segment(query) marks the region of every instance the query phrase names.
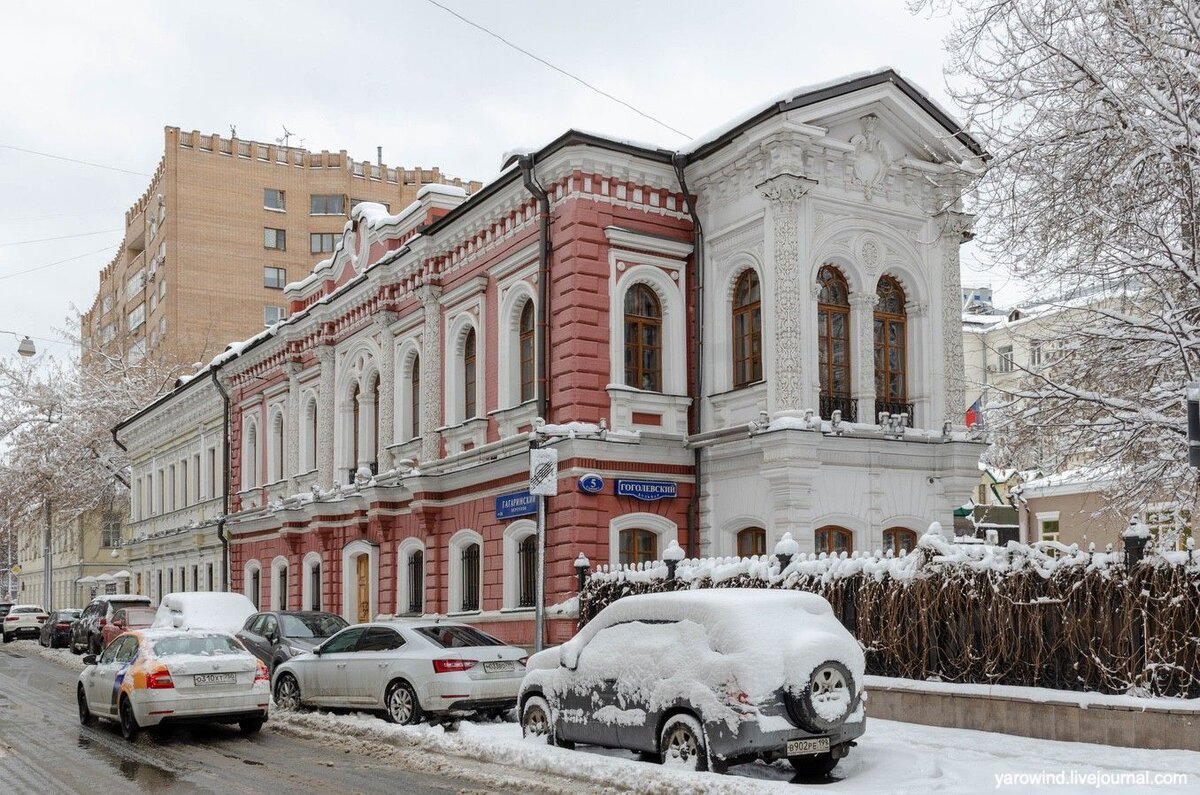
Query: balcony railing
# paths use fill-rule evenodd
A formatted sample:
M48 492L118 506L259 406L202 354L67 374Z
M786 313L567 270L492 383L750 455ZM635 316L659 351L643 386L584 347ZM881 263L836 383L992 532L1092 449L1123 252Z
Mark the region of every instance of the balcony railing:
M910 402L876 399L875 404L875 416L878 417L880 413L885 412L891 415L906 414L907 416L906 426L910 428L914 428L914 403Z
M822 393L819 398L819 413L821 418L830 419L834 410L841 412L841 420L849 422L857 422L857 400L846 396L832 395Z
M354 485L356 481L356 476L360 466L347 468L347 484ZM370 462L366 464L373 476L378 474L378 462Z

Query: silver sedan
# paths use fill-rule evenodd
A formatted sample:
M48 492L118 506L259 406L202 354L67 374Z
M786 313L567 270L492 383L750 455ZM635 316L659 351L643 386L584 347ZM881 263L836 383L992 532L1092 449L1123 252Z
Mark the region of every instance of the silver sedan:
M409 620L360 624L344 629L310 652L297 655L276 668L273 683L276 704L285 710L308 706L381 710L389 721L413 725L427 719L443 719L472 712L499 714L515 706L518 689L525 673L526 651L507 644L469 625L431 620Z

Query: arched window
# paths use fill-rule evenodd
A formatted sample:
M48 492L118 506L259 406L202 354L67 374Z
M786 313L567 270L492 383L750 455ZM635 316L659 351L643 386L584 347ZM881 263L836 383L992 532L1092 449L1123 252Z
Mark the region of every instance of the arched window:
M423 550L417 548L409 556L407 562L407 612L418 614L423 613L424 591L424 567Z
M850 530L836 526L825 526L815 531L815 552L839 553L852 551L853 535Z
M273 594L272 605L273 609L284 611L288 610L288 588L289 584L288 579L289 568L287 562L283 561L273 566L274 572Z
M738 388L762 380L762 327L760 285L756 272L748 269L739 276L734 289L732 322L733 336L733 387Z
M305 408L305 417L306 435L304 449L304 459L302 469L306 472L316 469L316 458L318 427L317 402L315 398L310 398Z
M480 601L481 581L480 576L481 564L480 560L481 554L479 543L470 543L462 547L460 562L462 587L460 611L474 611L480 609Z
M254 421L250 421L246 427L246 435L243 482L244 488L252 488L258 486L259 461L260 457L259 452L257 427ZM165 509L160 498L160 512ZM160 491L162 487L160 479Z
M851 391L850 372L851 365L849 289L844 276L838 268L828 264L821 267L818 276L818 326L820 401L821 417L830 417L833 410L840 410L844 420L852 421L856 420L854 408L850 398Z
M519 344L520 402L532 400L535 396L536 379L535 354L535 314L532 300L527 300L522 309L519 322Z
M469 329L464 339L462 352L463 372L463 420L474 418L477 410L476 399L477 395L476 350L476 337L474 329Z
M519 591L517 607L534 607L536 599L536 535L529 535L520 541L518 547L518 557Z
M916 548L917 536L915 532L906 528L894 527L883 530L883 539L885 551L890 548L893 553L898 555L901 551L910 552Z
M624 297L625 385L649 391L662 391L662 311L659 297L651 287L642 282L631 287Z
M271 419L270 456L270 471L268 480L272 482L280 480L284 477L284 420L282 412L278 412Z
M902 285L893 277L886 275L880 278L877 287L878 302L874 314L874 374L875 380L876 414L885 411L891 414L908 413L911 421L911 411L907 404L906 363L906 301Z
M748 557L766 554L766 534L764 528L750 527L737 532L737 553L739 557Z
M412 359L410 373L410 419L409 438L418 438L421 434L421 371L419 354L415 354Z
M658 560L658 535L649 530L641 529L627 529L620 531L620 541L619 564L636 564Z

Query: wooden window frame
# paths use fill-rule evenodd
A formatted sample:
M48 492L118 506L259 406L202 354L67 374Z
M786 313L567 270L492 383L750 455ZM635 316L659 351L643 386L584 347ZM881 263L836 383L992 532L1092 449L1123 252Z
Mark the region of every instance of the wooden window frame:
M852 391L852 371L853 353L850 323L849 284L841 270L834 265L826 264L821 267L818 276L819 295L818 300L818 364L820 393L831 397L850 398ZM837 338L845 343L845 389L841 391L833 391L835 365L833 363L833 342ZM844 291L845 303L833 303L828 300L830 286L840 286ZM842 316L844 335L835 338L833 331L835 316Z
M762 337L761 282L753 269L746 269L738 278L734 286L731 329L733 350L733 388L741 388L762 380Z
M664 328L662 302L656 291L643 281L632 285L625 293L623 306L624 320L625 384L629 386L651 392L663 392L663 383L662 337ZM653 304L653 314L638 314L630 310L632 303L641 295L648 296ZM655 364L651 367L645 366L648 353ZM656 342L646 341L652 328Z

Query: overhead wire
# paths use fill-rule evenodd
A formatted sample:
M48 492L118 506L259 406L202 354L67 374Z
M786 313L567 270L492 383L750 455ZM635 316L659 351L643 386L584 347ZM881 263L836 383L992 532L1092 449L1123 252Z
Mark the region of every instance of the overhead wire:
M110 245L99 249L64 259L36 266L23 270L5 274L0 274L0 280L12 278L48 268L54 266L77 260L103 252L111 250L114 246Z
M85 233L81 233L52 237L19 241L13 241L0 243L0 247L4 247L47 242L76 238L92 236L123 231L120 229L110 229Z
M0 149L5 149L57 160L93 167L116 172L151 178L152 174L132 170L53 154L5 144L0 144Z

